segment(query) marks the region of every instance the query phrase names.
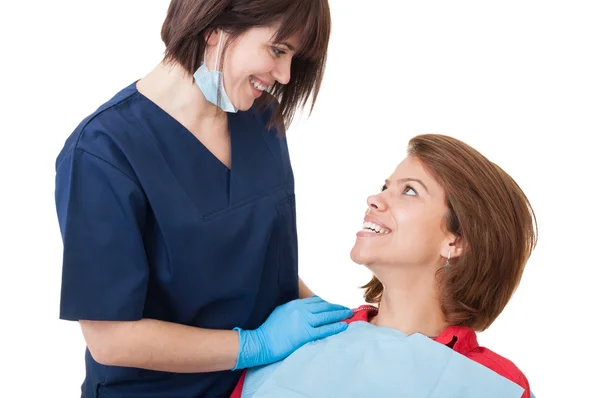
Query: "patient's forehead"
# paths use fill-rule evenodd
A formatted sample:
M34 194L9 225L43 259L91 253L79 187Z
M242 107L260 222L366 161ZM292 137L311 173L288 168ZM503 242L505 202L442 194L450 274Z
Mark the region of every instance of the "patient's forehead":
M426 186L429 194L433 196L438 196L439 194L443 194L443 187L438 182L434 174L421 160L414 156L409 155L400 162L388 180L391 184L401 179L414 178L421 180Z
M407 156L397 165L391 177L395 178L399 178L419 176L421 177L429 175L421 161L413 156Z

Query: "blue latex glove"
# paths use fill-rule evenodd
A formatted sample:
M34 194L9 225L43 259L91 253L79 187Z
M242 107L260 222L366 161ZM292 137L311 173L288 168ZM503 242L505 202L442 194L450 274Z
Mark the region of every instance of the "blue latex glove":
M239 333L239 352L236 366L233 370L242 369L269 364L284 359L304 344L336 334L345 330L348 326L343 320L350 318L353 314L352 310L342 306L329 303L316 296L304 299L298 299L277 307L259 329L246 331L239 328L235 328Z

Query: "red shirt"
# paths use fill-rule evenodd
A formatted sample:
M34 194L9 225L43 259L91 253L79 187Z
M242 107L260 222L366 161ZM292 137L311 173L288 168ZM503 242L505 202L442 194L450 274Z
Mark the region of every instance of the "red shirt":
M470 359L483 365L524 388L524 392L521 398L530 398L530 390L528 381L522 372L512 362L488 349L479 346L475 333L471 328L460 326L451 326L446 329L434 340L449 347ZM378 310L376 307L365 305L354 310L354 315L345 322L350 323L358 321L368 321L377 314ZM242 394L243 385L246 373L244 372L230 398L241 398Z

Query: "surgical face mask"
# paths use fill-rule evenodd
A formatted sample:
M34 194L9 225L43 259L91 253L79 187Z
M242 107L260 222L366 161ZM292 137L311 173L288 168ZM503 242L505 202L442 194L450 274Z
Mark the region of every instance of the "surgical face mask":
M218 60L221 54L220 53L222 33L221 30L217 49L217 53L215 59L215 64L213 70L209 70L205 63L206 59L206 50L205 50L203 62L193 76L197 85L207 100L220 108L224 111L234 113L238 111L229 98L222 84L223 80L222 72L217 69ZM219 90L221 94L219 99Z

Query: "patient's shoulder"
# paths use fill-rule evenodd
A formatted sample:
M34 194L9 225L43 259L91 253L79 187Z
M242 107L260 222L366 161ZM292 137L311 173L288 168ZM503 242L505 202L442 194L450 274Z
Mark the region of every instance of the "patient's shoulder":
M480 346L477 340L477 336L473 329L464 326L450 326L440 333L436 341L447 346L455 351L480 364L523 387L525 391L522 397L526 398L530 398L529 385L527 379L517 366L509 360L487 348Z
M479 346L475 332L471 329L463 326L451 326L444 330L435 340L440 343L446 345L461 354L521 386L525 390L521 398L530 398L530 387L527 379L521 370L511 361L487 348ZM362 305L357 308L353 309L353 316L345 321L349 324L355 322L361 321L368 322L378 313L378 308L370 305Z
M530 398L530 387L527 379L523 373L513 362L485 347L479 346L464 354L470 359L483 365L519 385L525 389L522 398Z
M359 321L369 322L371 318L377 314L378 310L376 307L369 305L362 305L357 308L353 309L353 316L345 321L348 324Z

